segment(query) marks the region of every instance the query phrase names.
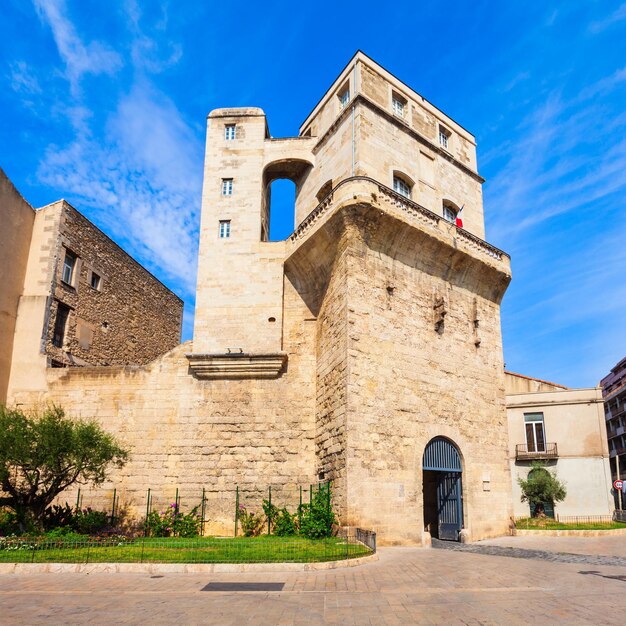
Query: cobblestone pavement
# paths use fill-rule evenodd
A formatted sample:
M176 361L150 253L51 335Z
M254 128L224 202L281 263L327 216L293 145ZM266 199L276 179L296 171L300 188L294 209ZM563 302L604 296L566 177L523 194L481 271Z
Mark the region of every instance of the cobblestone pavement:
M267 572L232 574L66 574L0 575L0 624L187 624L261 625L324 624L358 625L445 624L623 624L626 607L626 567L619 565L597 565L530 558L513 558L476 551L409 548L381 548L378 561L352 568L306 572ZM247 585L242 591L233 591L228 583L263 583L263 592ZM609 543L603 546L607 558L614 552Z
M561 547L551 544L549 549L531 549L513 545L497 545L486 543L463 544L432 539L432 544L434 549L449 550L459 552L516 558L545 560L554 562L596 565L605 565L626 568L626 557L563 552L552 550L556 548L561 549Z

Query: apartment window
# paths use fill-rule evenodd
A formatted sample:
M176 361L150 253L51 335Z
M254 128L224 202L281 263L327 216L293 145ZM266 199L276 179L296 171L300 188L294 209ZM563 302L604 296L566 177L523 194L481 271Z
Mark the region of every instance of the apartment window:
M406 101L400 96L396 94L392 94L392 108L393 112L396 116L404 118L406 109Z
M93 289L98 290L100 289L101 277L97 274L94 272L91 273L90 285Z
M230 141L235 139L236 128L236 124L228 124L226 125L225 126L225 140Z
M456 222L457 212L454 208L448 205L444 205L443 208L443 216L445 220L454 224Z
M229 238L231 230L231 220L219 220L219 238Z
M68 318L70 309L65 305L61 303L58 303L53 335L53 345L60 348L63 346Z
M231 196L233 192L233 180L234 179L231 178L227 179L222 179L222 195L225 196Z
M394 176L393 181L393 189L398 193L407 198L410 198L411 192L411 188L409 184L404 180L400 177Z
M62 281L68 285L72 285L74 270L76 263L76 255L70 251L66 250L63 264L62 275Z
M349 87L346 87L339 95L340 106L342 110L347 106L350 100L350 94Z
M545 439L544 418L543 413L525 413L524 415L526 435L526 440L528 452L545 452L546 448L545 443Z
M447 129L442 126L439 126L439 142L442 147L449 150L449 141L451 134Z

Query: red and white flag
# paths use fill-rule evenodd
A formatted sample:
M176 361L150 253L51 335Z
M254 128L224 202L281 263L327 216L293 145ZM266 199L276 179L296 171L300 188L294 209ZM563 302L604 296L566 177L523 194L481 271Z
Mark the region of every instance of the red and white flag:
M459 210L456 217L455 224L458 227L463 228L462 212L464 207L464 204Z

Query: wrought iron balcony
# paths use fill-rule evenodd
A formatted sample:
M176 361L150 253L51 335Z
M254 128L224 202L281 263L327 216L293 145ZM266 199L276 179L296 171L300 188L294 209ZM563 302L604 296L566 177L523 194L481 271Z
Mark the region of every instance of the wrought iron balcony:
M525 460L558 459L558 454L557 443L546 443L543 450L529 450L528 444L516 444L516 460L520 461Z

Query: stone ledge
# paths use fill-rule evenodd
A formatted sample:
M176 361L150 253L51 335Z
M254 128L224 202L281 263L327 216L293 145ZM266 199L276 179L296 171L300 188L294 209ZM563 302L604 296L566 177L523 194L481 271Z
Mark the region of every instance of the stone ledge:
M11 574L42 574L81 573L85 574L96 573L147 573L151 574L178 573L232 573L294 571L305 571L326 570L350 567L356 567L379 559L377 553L367 556L350 559L335 561L300 563L247 563L243 564L229 563L171 563L167 564L157 563L6 563L0 563L0 575Z
M287 361L287 353L283 352L276 353L262 354L230 353L224 354L186 354L191 372L197 379L230 379L259 378L278 378Z

